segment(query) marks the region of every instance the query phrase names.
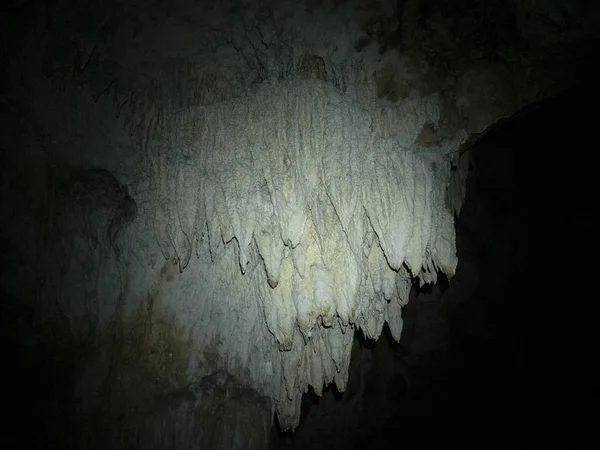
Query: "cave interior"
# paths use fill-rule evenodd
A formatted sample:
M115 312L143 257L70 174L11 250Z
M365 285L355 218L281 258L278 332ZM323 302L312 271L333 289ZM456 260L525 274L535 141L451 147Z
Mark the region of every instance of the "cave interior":
M566 342L577 319L565 315L567 301L582 293L592 241L598 89L600 10L592 1L557 2L496 0L396 1L110 1L89 5L73 0L14 0L0 6L0 165L2 198L0 316L9 417L5 424L10 441L20 448L135 449L384 449L446 439L447 420L428 420L429 432L407 425L406 416L441 418L476 417L505 430L506 420L553 419L562 413L556 392L565 390L568 369ZM423 246L403 241L405 229ZM410 196L413 208L398 205ZM415 200L426 188L428 200Z

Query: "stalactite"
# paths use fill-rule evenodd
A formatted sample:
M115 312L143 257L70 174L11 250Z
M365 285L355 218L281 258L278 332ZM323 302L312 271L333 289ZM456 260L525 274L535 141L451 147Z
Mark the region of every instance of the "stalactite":
M452 277L457 263L454 246L453 215L446 202L446 189L451 180L450 160L461 141L460 136L435 151L414 145L422 127L439 119L437 96L411 99L384 107L364 89L343 93L319 80L273 83L243 97L216 105L190 108L164 122L157 133L170 133L170 140L156 139L148 143L148 171L155 173L155 199L144 205L153 222L156 241L162 243L165 260L175 258L183 271L192 253L200 255L205 243L191 237L206 229L210 259L216 266L211 294L202 290L185 302L203 304L204 314L193 317L205 326L204 337L209 343L214 335L235 335L235 324L224 318L208 322L203 318L215 315L213 306L225 301L233 315L244 297L260 308L267 334L261 333L262 356L280 362L272 366L272 374L251 367L251 377L274 397L283 427L297 425L300 397L309 383L319 393L323 385L336 379L344 387L354 329L362 329L368 337L377 338L386 320L398 340L402 327L401 310L414 276L426 282L435 281L435 267ZM223 358L249 359L244 349L235 346L236 339L227 339L220 351ZM247 285L252 284L251 299L247 298Z

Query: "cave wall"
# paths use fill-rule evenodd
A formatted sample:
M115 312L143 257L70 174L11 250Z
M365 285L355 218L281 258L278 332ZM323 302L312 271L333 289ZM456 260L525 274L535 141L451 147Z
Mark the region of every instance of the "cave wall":
M317 394L332 380L342 392L346 386L355 330L377 339L386 321L395 340L401 339L403 308L415 277L422 283L436 282L438 269L452 278L457 264L453 214L461 210L468 170L467 158L459 158L459 147L468 137L527 103L563 88L587 68L563 69L578 52L558 52L589 39L597 10L561 11L553 20L562 33L545 34L530 25L548 14L533 1L501 14L478 22L472 19L484 10L478 2L461 18L452 14L452 2L443 3L436 12L413 0L399 9L396 2L255 3L241 2L105 2L97 6L59 0L7 3L2 20L1 124L3 226L3 328L16 369L48 394L33 397L39 416L53 417L48 433L60 441L61 430L101 416L131 424L135 409L223 369L259 398L269 397L269 417L276 411L282 428L297 427L302 396L310 384ZM586 19L574 28L567 26L584 11Z

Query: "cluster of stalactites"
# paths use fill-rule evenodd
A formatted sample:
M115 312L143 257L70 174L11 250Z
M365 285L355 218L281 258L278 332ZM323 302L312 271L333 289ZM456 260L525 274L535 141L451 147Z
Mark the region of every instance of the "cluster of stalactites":
M225 245L235 245L239 266L238 277L254 277L258 286L258 303L264 312L265 325L278 342L274 350L282 353L281 376L274 376L273 396L283 425L295 426L299 413L299 399L309 383L319 392L324 383L335 381L341 390L346 383L353 330L360 328L368 338L378 338L386 321L397 340L402 330L401 311L415 276L426 282L435 282L437 270L451 277L456 266L453 214L445 194L450 181L450 157L460 143L459 138L435 150L416 145L417 137L425 124L437 124L439 113L437 98L413 98L397 104L382 103L362 92L341 93L318 81L292 84L276 84L245 97L208 108L193 109L176 117L169 126L172 131L168 144L171 154L162 151L167 143L156 140L148 148L150 174L159 195L155 212L156 237L166 258L175 258L184 270L194 252L206 243L212 258L217 258Z

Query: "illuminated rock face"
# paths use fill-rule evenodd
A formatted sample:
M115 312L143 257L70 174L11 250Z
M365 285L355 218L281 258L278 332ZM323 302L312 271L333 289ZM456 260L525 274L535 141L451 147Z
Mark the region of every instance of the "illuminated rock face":
M536 90L529 84L545 66L532 60L510 66L512 46L495 64L481 63L489 48L462 48L444 17L410 0L401 12L395 2L296 3L218 2L212 5L184 1L168 6L128 3L60 10L61 1L44 13L16 8L4 30L25 35L7 55L2 84L10 95L2 119L10 128L0 145L19 156L8 157L2 191L13 217L1 229L7 242L31 242L15 254L32 264L13 269L15 280L41 279L38 284L6 283L5 293L29 300L41 330L66 336L59 347L77 353L73 395L91 412L109 399L111 415L224 369L244 385L269 399L283 429L298 426L301 397L310 384L318 394L330 381L345 390L354 332L360 329L366 337L377 339L386 321L395 340L401 339L403 310L412 282L435 283L438 271L452 278L457 265L454 224L465 194L467 157L459 158L459 147L469 136L549 90L550 81L539 78ZM37 31L41 22L55 33L48 42Z
M70 316L73 330L79 329L88 309L99 309L98 326L106 330L115 314L122 314L123 323L150 322L153 327L160 316L168 316L174 325L165 329L178 344L164 343L163 363L172 367L187 355L186 377L190 380L222 368L244 379L262 394L272 397L281 425L294 428L298 421L301 396L311 384L319 395L324 385L334 381L339 390L345 390L354 331L360 328L368 338L378 339L385 321L398 341L402 330L401 308L407 303L413 276L434 283L439 269L451 278L457 265L452 211L446 193L450 180L451 156L461 142L460 136L435 148L424 148L415 142L423 125L437 122L438 108L435 97L381 105L363 93L349 91L344 94L319 82L272 83L268 90L213 106L189 109L184 117L156 130L146 146L145 165L138 173L141 179L150 181L148 190L131 196L107 175L99 182L93 172L66 181L61 189L62 225L55 233L70 242L70 251L82 255L101 275L96 288L110 297L97 306L98 297L89 298L75 306L83 288L74 281L85 277L80 266L67 268L68 289L63 287L63 303ZM78 245L75 241L88 240L114 260L112 264L97 260L94 251ZM124 291L114 292L113 263L119 266ZM154 317L139 318L139 311L152 305ZM172 373L167 385L177 381L181 366ZM170 131L180 139L159 139ZM90 210L100 216L89 225Z
M412 99L398 104L381 104L361 91L342 93L319 82L272 83L269 88L237 100L190 111L175 134L182 142L172 141L169 159L163 158L164 144L158 139L147 143L148 174L154 182L151 196L137 198L141 214L130 232L145 242L158 242L159 260L182 271L163 298L195 337L192 361L201 368L209 364L200 356L218 336L219 364L240 375L247 371L259 390L273 396L283 426L294 426L298 420L300 398L310 383L319 394L324 384L333 381L344 390L354 329L361 328L368 337L377 339L386 320L397 340L402 330L401 308L407 301L413 275L434 283L437 269L452 277L456 264L453 216L445 193L450 181L451 156L461 142L459 137L436 148L424 148L415 142L423 125L438 121L438 105L435 98ZM144 228L143 223L153 223L153 228Z

